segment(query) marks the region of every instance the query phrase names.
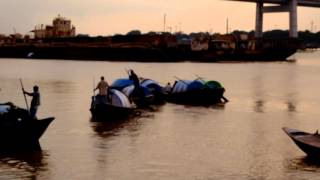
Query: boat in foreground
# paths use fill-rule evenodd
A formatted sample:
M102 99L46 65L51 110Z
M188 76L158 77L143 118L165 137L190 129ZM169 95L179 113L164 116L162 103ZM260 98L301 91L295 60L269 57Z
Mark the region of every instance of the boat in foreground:
M30 116L28 111L24 109L15 106L11 103L8 103L0 105L0 151L25 150L39 150L41 149L39 141L40 137L43 135L47 128L54 119L54 117L52 117L41 119L34 119Z
M309 156L312 157L319 158L320 160L320 136L317 131L314 133L309 133L301 131L296 129L292 129L285 127L283 127L284 132L290 137L299 148Z

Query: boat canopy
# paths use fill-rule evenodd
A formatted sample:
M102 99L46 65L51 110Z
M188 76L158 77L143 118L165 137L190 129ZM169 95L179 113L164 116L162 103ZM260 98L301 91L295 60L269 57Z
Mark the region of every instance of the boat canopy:
M129 101L128 97L126 95L119 91L115 89L110 89L111 103L112 105L121 107L132 108L132 104Z
M210 89L219 89L224 87L217 81L210 80L212 81L207 81L205 84L206 87Z
M142 85L140 86L146 87L153 90L157 92L162 92L162 88L163 89L159 84L159 83L153 80L149 79L143 79L140 84Z
M134 89L134 85L128 85L130 86L126 86L126 87L122 89L122 91L128 98L130 96Z
M124 88L123 88L122 92L128 97L133 93L135 87L133 86L135 85L132 85L128 86ZM150 96L152 95L148 88L143 86L138 87L141 88L139 89L143 91L144 98L145 97Z
M6 113L8 113L10 109L10 106L8 105L0 105L0 115Z
M157 85L159 84L155 81L150 79L143 79L140 84L142 85L140 86L144 86L147 87L149 85L153 84L157 84Z
M122 78L123 79L118 79L113 82L111 86L111 88L118 89L116 90L121 90L126 87L132 85L133 85L133 81L128 79Z
M204 82L199 80L195 80L191 82L188 86L188 91L197 90L205 88L204 87Z
M172 92L173 93L178 93L190 91L199 90L204 88L205 86L203 82L199 80L192 80L194 81L186 80L178 80L174 85Z

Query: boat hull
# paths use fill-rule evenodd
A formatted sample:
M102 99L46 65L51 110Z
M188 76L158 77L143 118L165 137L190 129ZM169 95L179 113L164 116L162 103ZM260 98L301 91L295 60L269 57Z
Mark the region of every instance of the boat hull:
M289 136L300 149L309 156L311 157L320 158L320 135L317 133L313 134L297 130L284 127L283 129L285 133Z
M55 118L51 117L43 119L39 120L19 121L12 120L10 123L2 123L0 127L0 149L1 151L12 150L39 150L41 149L39 141L40 137L43 135L47 128L54 119Z
M130 117L130 115L132 115L134 111L134 108L130 108L115 106L111 104L97 104L93 106L92 106L90 110L92 115L92 120L95 121L113 121L122 120Z
M197 90L195 91L191 91L175 93L168 94L166 98L168 102L179 104L194 105L210 105L219 103L223 102L221 100L221 92L218 92L218 90Z

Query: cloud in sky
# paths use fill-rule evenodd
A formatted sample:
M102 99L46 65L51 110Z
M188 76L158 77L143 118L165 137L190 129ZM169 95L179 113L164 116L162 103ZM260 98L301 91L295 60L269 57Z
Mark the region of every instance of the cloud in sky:
M36 24L51 24L53 18L60 14L70 19L77 29L77 33L84 33L92 35L109 35L117 33L125 33L133 29L139 29L143 32L154 31L161 31L163 28L163 17L166 13L167 26L171 27L172 31L179 30L186 32L208 31L215 32L225 32L226 20L228 18L231 29L253 30L255 21L255 3L248 3L218 0L119 0L92 0L88 1L70 0L30 0L26 1L20 0L0 0L0 33L8 34L13 32L13 29L24 34L33 29ZM320 8L298 8L298 22L300 30L309 29L312 20L319 31L320 29ZM265 20L264 29L288 29L288 13L281 13L279 14L265 14Z

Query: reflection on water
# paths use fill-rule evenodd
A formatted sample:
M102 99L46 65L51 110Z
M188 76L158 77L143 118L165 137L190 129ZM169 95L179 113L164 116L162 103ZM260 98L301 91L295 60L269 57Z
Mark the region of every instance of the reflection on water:
M258 100L254 103L256 104L255 109L255 111L259 113L263 113L264 112L263 107L264 109L264 102L262 100Z
M17 179L15 178L35 179L40 178L42 174L46 172L48 167L47 161L48 155L46 152L38 151L35 152L5 153L0 154L0 179Z
M119 120L112 122L102 122L92 121L91 126L94 132L101 137L105 138L111 136L118 134L116 133L120 131L121 131L122 128L127 127L133 122L134 118L130 118L132 119L127 119Z
M291 112L296 112L296 108L297 109L295 104L292 102L288 102L286 103L287 105L288 111Z
M298 157L291 159L288 160L287 165L288 163L288 168L292 170L296 170L312 172L320 172L320 163L319 159L315 159L311 157L307 156L302 156L304 157Z

